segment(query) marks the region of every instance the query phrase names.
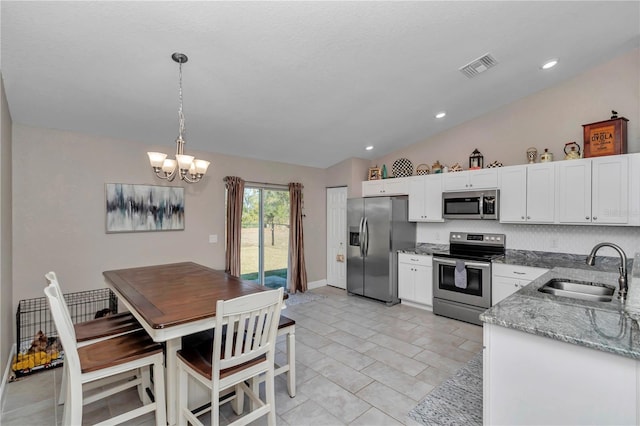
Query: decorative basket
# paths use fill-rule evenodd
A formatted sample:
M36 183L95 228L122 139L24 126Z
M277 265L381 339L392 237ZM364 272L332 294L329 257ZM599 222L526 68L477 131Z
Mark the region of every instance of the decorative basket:
M428 165L423 163L423 164L418 165L416 168L416 175L428 175L430 172L429 166Z
M392 166L392 170L395 177L408 177L413 175L413 165L411 161L405 158L400 158L393 162Z

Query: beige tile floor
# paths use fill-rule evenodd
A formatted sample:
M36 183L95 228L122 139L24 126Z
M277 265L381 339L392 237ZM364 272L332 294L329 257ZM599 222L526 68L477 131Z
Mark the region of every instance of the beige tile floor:
M296 320L297 394L295 398L288 397L284 377L276 377L276 408L278 425L390 425L413 424L406 414L427 394L461 367L482 349L482 327L436 316L430 312L401 305L389 307L367 299L347 295L345 291L329 286L311 291L328 297L315 301L288 307L283 313ZM0 423L5 426L59 425L63 410L55 404L63 369L59 368L26 377L9 385ZM84 411L84 424L92 424L122 412L139 403L134 390L87 406ZM234 419L233 414L227 403L222 412L223 425ZM153 425L153 415L148 415L131 424ZM284 341L279 341L277 357L284 357ZM257 424L267 424L263 417Z

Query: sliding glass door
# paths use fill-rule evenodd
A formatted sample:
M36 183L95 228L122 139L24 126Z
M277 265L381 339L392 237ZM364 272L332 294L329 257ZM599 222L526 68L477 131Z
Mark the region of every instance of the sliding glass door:
M268 186L260 187L247 185L244 191L241 239L241 278L259 283L271 288L286 287L288 267L289 235L290 226L289 221L290 208L289 193L287 189Z

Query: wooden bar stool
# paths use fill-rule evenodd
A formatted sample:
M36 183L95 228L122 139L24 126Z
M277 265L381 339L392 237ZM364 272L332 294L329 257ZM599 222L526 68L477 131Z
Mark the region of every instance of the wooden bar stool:
M126 334L143 328L130 312L125 312L87 321L73 325L78 346L80 347L113 337ZM61 386L59 395L58 404L64 404L66 396L67 376L66 367L66 363L63 363L63 373ZM48 285L54 285L60 294L63 295L62 291L55 272L51 271L44 275ZM70 311L63 296L61 296L61 302L66 313L71 318ZM95 386L99 386L105 383L96 383Z
M142 375L137 372L135 380L125 380L119 383L114 383L109 387L104 387L98 392L85 398L83 385L89 383L130 372L153 368L154 378L153 392L155 401L143 401L143 406L117 416L100 423L98 425L112 425L124 423L149 412L155 411L156 425L166 426L166 403L164 393L164 355L162 346L152 341L145 331L138 331L122 335L106 340L78 347L71 318L64 307L63 296L54 284L50 284L45 290L53 319L64 349L67 379L66 396L63 419L63 425L82 425L83 406L132 387L142 385Z
M187 421L195 425L203 425L197 417L211 411L211 425L219 426L219 406L234 398L234 411L239 415L242 411L245 393L251 400L252 411L228 425L245 425L265 415L270 426L275 425L274 357L278 326L283 296L283 288L276 290L264 291L232 299L227 301L219 300L216 307L215 327L213 331L213 339L196 346L184 348L178 352L179 384L178 394L179 398L178 425L186 425ZM193 411L188 406L188 394L190 377L211 390L211 405L199 408ZM265 402L244 382L250 382L262 374L266 375ZM235 393L231 398L220 401L220 395L226 395L228 389L234 389Z

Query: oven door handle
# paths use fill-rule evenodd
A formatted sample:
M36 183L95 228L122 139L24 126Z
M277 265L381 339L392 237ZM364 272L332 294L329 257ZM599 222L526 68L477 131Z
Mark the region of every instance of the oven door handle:
M465 267L471 267L488 268L490 265L490 263L483 263L464 261ZM443 264L455 266L457 264L456 260L453 260L441 258L433 258L434 262L437 262Z

